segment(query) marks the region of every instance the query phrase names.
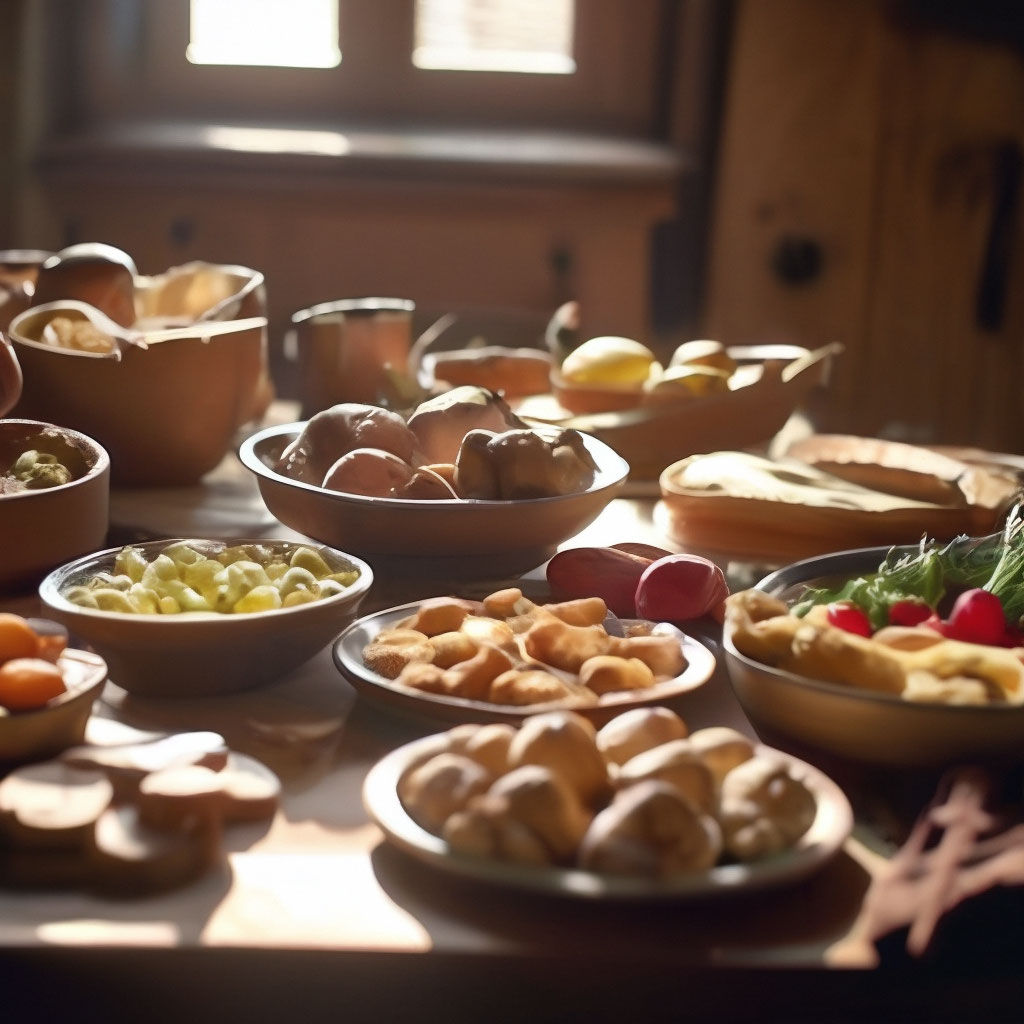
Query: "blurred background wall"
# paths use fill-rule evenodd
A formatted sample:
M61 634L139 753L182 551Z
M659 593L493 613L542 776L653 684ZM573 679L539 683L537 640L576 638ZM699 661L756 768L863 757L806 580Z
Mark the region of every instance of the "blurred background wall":
M845 345L828 390L813 411L821 429L1021 452L1024 313L1020 191L1024 116L1021 16L1013 5L982 0L589 0L577 4L597 25L583 41L610 55L575 108L531 103L521 75L500 88L522 92L517 114L498 116L486 97L464 109L427 96L401 113L400 83L379 103L326 114L316 99L285 86L263 100L262 120L228 86L158 94L163 69L150 66L144 11L176 7L119 0L8 0L0 40L0 85L11 100L0 109L0 246L55 249L76 240L106 241L128 250L146 274L195 258L252 265L267 274L277 375L287 392L290 369L281 352L291 313L318 301L373 293L416 300L423 323L450 308L508 310L541 326L563 300L580 300L586 334L626 333L665 353L687 337L712 336L729 343L784 341L815 347L835 340ZM385 20L404 16L412 0L348 0ZM286 127L292 136L237 134L253 128ZM174 23L161 26L163 48L177 46ZM209 134L210 126L235 128L236 134Z

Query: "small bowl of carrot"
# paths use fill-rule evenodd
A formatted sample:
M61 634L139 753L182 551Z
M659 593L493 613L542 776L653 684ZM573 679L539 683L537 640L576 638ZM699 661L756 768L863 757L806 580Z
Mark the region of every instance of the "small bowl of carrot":
M49 758L82 741L90 714L107 678L107 666L103 659L91 652L67 648L68 633L58 624L42 619L27 619L11 613L0 613L0 767Z

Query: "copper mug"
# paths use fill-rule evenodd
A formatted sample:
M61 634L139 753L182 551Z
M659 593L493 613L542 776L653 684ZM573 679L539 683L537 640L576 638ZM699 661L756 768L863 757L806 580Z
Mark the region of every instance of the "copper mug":
M412 315L415 305L411 300L371 297L338 300L319 304L292 315L293 335L299 369L299 394L304 419L333 405L346 402L392 406L408 373L408 362L412 339Z

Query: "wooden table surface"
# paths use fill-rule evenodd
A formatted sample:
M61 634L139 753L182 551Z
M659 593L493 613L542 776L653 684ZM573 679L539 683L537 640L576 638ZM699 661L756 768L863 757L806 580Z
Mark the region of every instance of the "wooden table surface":
M879 1005L907 1012L942 979L943 996L930 1019L990 1000L989 1020L1015 990L1016 976L999 963L986 964L984 990L951 960L912 962L895 946L896 971L825 970L826 952L851 929L879 858L862 823L836 859L806 881L778 890L695 902L611 904L498 889L436 871L388 845L361 805L361 787L368 768L394 747L447 726L382 708L357 693L334 667L329 648L275 685L228 697L176 702L139 699L109 683L95 711L148 730L213 729L275 770L283 782L282 806L269 824L236 825L226 832L224 862L193 884L144 898L121 899L65 890L0 888L0 965L15 964L19 977L33 982L43 1005L66 1006L69 992L50 983L56 970L97 1008L114 1001L121 1010L143 1005L150 1019L164 1010L176 1019L218 1007L260 1018L301 1009L306 1019L435 1019L516 1018L564 1019L579 1012L609 1018L646 1006L649 1015L743 1021L754 1005L799 1019L858 1019L855 1009ZM137 533L221 536L294 536L265 513L253 483L231 457L198 488L112 493L112 542ZM570 545L642 541L678 549L660 528L653 499L620 497ZM674 704L691 727L728 723L752 734L720 667L708 684ZM377 579L364 611L455 589L455 581ZM36 599L29 593L0 602L6 609L33 613Z

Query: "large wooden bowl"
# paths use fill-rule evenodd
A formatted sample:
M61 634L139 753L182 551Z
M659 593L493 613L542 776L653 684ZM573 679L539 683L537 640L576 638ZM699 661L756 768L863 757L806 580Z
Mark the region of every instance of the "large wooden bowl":
M55 347L41 341L45 326L57 315L89 318L87 305L70 299L31 307L12 319L9 331L24 377L21 397L13 411L15 415L69 424L100 441L111 455L113 478L117 484L166 486L193 483L217 465L234 444L239 427L261 416L270 398L263 275L245 268L217 267L204 271L189 266L155 279L137 279L136 302L144 323L187 321L188 330L152 326L140 331L142 344L122 344L108 354ZM231 292L200 314L190 304L204 274L221 282L219 289L207 288L210 297Z
M553 396L526 399L516 408L519 415L531 422L547 422L589 433L608 444L629 462L633 480L655 480L668 465L690 455L728 449L743 449L769 441L815 388L826 384L831 360L842 348L833 344L814 351L787 345L765 345L729 349L745 367L732 390L704 396L645 395L638 389L600 385L570 385L553 372L552 383Z
M418 500L366 497L334 491L297 481L279 473L273 469L285 447L300 434L305 425L301 422L267 427L248 438L239 449L242 463L254 474L267 509L282 523L299 533L366 558L378 569L391 566L403 574L445 572L478 578L525 571L544 563L560 544L590 524L621 489L629 473L629 465L607 445L592 437L583 438L599 469L592 485L586 490L553 497L518 500Z

